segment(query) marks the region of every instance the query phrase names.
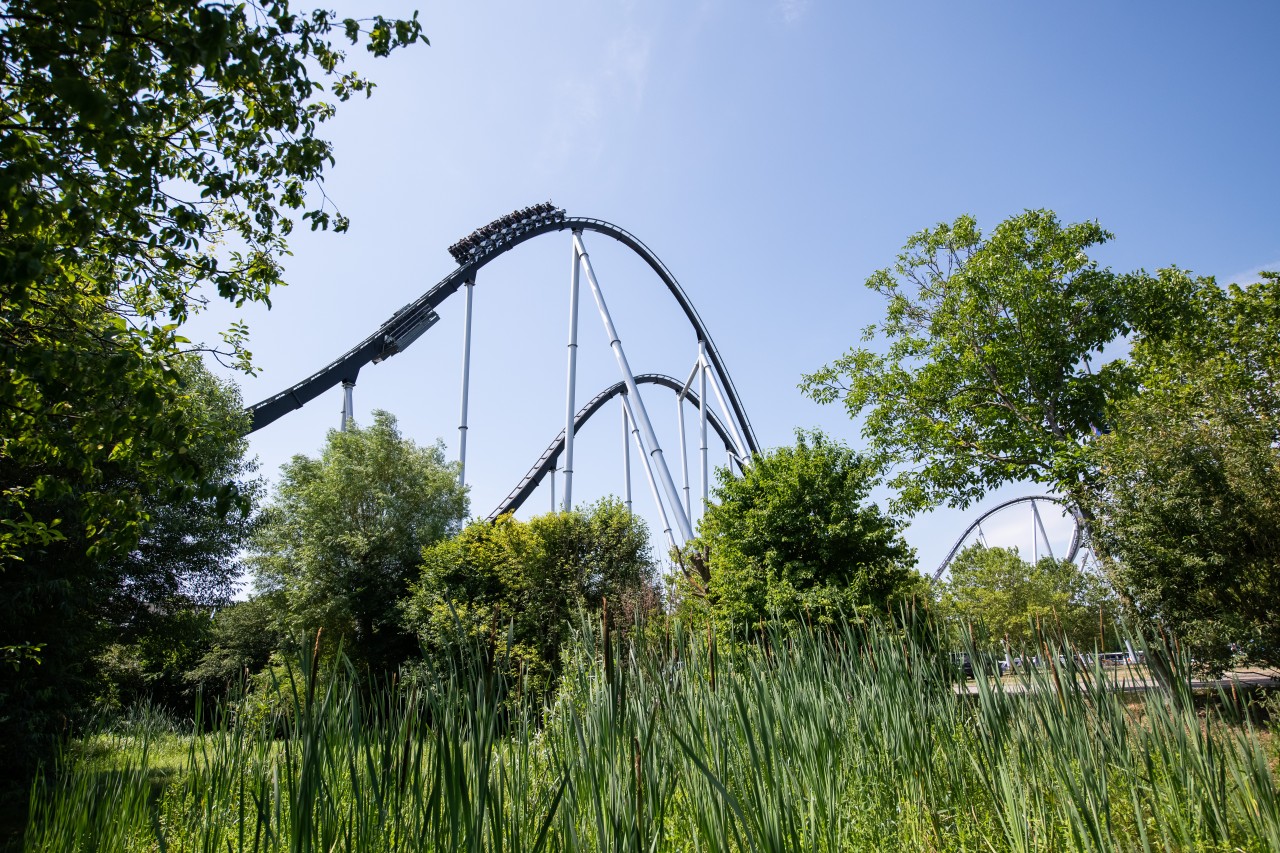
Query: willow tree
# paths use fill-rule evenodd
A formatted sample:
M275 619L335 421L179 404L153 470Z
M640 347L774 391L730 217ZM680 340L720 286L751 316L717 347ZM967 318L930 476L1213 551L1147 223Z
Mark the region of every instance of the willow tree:
M298 455L283 466L281 479L254 535L248 561L261 592L272 594L285 605L279 623L283 635L294 636L322 629L334 643L341 641L352 659L378 673L392 671L418 648L415 638L401 627L398 603L416 576L424 549L457 532L468 508L467 491L458 481L457 463L446 462L442 443L422 447L401 435L393 415L375 410L373 423L366 427L353 426L345 431L331 430L319 458Z

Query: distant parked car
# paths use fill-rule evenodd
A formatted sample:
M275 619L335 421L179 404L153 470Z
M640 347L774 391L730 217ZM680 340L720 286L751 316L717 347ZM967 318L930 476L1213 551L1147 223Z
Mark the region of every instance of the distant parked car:
M951 657L952 664L959 675L966 680L973 678L974 672L973 663L967 653L953 653Z

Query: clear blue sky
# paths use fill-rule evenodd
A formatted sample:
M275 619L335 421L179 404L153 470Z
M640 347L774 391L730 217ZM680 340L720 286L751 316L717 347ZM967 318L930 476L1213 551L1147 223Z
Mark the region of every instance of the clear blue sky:
M469 231L514 208L550 199L573 215L608 219L639 235L674 271L711 330L765 446L789 443L793 428L819 426L859 447L858 430L839 407L817 407L795 389L800 376L843 353L883 308L861 282L891 262L908 236L923 227L972 212L986 228L1023 208L1053 208L1066 220L1096 219L1117 236L1098 256L1117 270L1175 265L1227 281L1280 265L1280 50L1280 3L913 3L563 0L555 4L497 1L431 3L421 13L431 44L376 62L353 50L355 65L379 84L372 99L344 105L325 131L337 149L324 189L353 223L346 236L297 234L284 288L269 311L215 311L195 329L241 316L250 323L260 377L240 380L248 404L301 379L352 345L454 268L446 247ZM469 468L474 513L484 515L508 492L563 424L569 242L544 236L485 268L477 284ZM442 438L456 455L462 301L445 304L441 322L407 352L362 373L356 392L357 417L385 407L419 443ZM685 375L693 362L695 341L660 283L624 252L587 234L593 261L635 370ZM334 391L253 437L253 450L270 476L294 453L315 454L338 419L340 392ZM620 491L619 416L610 410L581 433L575 498ZM619 378L598 319L584 303L579 402ZM907 536L931 568L974 514L939 511L918 519ZM408 14L414 3L362 2L338 6L341 14ZM651 402L665 445L675 439L670 395ZM651 504L637 470L637 507ZM550 499L542 494L530 509L544 512Z

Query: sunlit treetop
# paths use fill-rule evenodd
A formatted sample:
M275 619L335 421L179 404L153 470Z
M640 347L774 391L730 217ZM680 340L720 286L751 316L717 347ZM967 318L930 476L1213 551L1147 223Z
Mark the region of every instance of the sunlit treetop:
M267 301L272 288L282 283L280 262L297 217L317 228L345 229L347 224L319 187L324 168L333 163L332 146L315 133L335 112L335 103L372 92L373 83L345 68L341 43L359 44L377 57L424 39L418 20L339 20L323 10L298 14L288 2L192 3L181 0L112 0L72 4L61 0L16 0L0 5L0 281L7 303L39 298L41 289L71 279L90 282L122 314L167 342L165 327L183 321L214 292L237 303ZM241 344L244 329L231 329L228 350L248 366Z

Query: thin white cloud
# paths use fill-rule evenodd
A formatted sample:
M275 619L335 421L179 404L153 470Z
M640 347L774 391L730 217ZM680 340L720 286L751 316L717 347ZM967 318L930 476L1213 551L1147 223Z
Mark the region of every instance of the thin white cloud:
M648 78L650 64L651 40L648 35L630 32L609 41L607 52L607 72L606 81L609 87L629 101L632 108L638 108L642 101Z
M1244 271L1231 276L1226 279L1226 283L1244 285L1257 282L1260 278L1259 274L1263 271L1280 271L1280 259L1274 261L1256 266Z
M623 123L621 113L633 114L641 108L649 79L652 37L629 26L622 32L605 42L597 56L587 61L598 71L588 75L577 76L562 80L558 87L557 114L547 127L542 143L540 160L544 168L554 171L563 167L572 159L594 160L602 154L606 127Z
M793 25L802 19L806 14L810 6L810 0L778 0L776 7L784 23L788 25Z

